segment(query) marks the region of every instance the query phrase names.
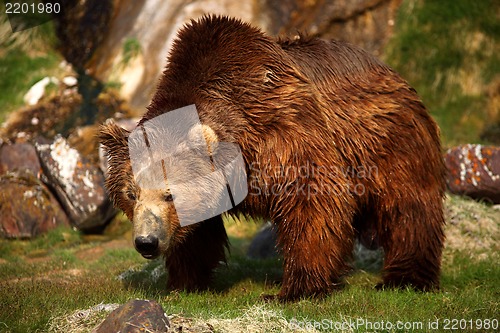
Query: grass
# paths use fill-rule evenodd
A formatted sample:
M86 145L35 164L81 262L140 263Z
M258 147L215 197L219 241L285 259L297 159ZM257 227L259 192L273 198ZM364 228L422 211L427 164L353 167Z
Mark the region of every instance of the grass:
M122 236L89 237L68 229L60 228L32 241L0 241L0 332L88 332L104 318L107 312L92 310L100 304L122 304L133 298L154 299L160 302L174 324L210 332L288 332L298 327L303 331L388 332L424 332L417 325L409 329L370 329L370 325L378 325L382 320L393 323L421 323L426 325L439 319L442 332L444 319L499 319L500 269L498 246L500 212L491 206L450 195L447 202L447 234L449 239L443 260L442 289L436 293L420 293L408 290L376 292L373 287L378 281L380 273L358 270L348 277L345 289L320 300L305 299L292 304L265 303L260 295L278 293L279 285L275 282L281 278L281 263L280 259L250 260L243 254L259 224L228 219L226 224L233 245L232 253L227 265L218 268L211 291L200 293L166 292L164 288L166 274L161 260L146 261L140 257L129 243L129 232L120 227ZM77 321L80 331L70 327L68 323ZM334 330L343 322L346 330ZM129 225L122 218L115 223ZM471 240L483 243L472 246ZM480 225L477 230L471 229L472 225ZM96 314L90 319L88 312Z
M24 105L23 98L24 94L28 91L31 86L46 76L53 75L55 70L62 59L54 53L39 55L29 55L19 50L10 50L0 57L0 75L2 78L0 81L0 88L2 92L0 95L0 123L4 121L9 113Z
M0 14L0 92L0 123L4 122L8 114L24 105L23 98L24 94L28 91L31 86L46 76L56 76L63 71L57 67L63 59L56 51L49 47L53 42L54 38L50 22L34 28L19 32L13 33L3 11Z
M492 122L500 120L500 113L488 96L488 90L493 81L499 79L500 67L500 22L498 18L498 10L494 0L474 1L456 1L452 0L434 1L425 1L407 0L402 3L396 23L395 34L385 49L384 59L414 86L441 127L445 145L479 141L479 137L484 128Z

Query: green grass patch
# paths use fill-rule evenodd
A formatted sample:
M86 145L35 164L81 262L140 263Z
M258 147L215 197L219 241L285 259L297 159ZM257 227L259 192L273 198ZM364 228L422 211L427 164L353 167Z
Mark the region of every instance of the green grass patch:
M9 50L0 59L0 88L2 92L0 95L0 122L4 121L9 113L24 105L23 98L24 94L28 91L31 86L46 76L54 75L57 71L58 65L63 59L54 52L36 55L30 55L20 50Z
M2 242L0 242L0 259L9 259L21 256L27 256L31 258L42 257L57 249L62 249L76 246L82 242L82 237L80 233L68 227L58 227L30 241L17 240L13 240Z
M141 46L139 41L135 38L129 37L123 43L122 50L123 62L123 66L127 66L133 58L137 57L141 52Z
M426 105L437 120L441 128L445 145L479 141L479 136L485 126L496 120L491 118L499 115L487 111L488 95L488 86L500 71L500 23L496 4L494 0L476 1L421 1L407 0L402 3L396 23L395 33L384 52L385 61L392 66L416 88Z
M36 27L19 32L12 33L9 23L3 11L0 14L0 92L0 124L4 121L9 113L24 105L23 97L30 87L38 81L47 76L56 76L64 71L57 66L64 59L50 46L55 44L55 38L51 22L46 23Z

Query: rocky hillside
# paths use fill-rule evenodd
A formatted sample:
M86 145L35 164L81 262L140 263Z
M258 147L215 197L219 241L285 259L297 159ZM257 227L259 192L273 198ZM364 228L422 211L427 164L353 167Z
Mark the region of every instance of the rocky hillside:
M88 71L102 81L111 81L119 85L121 94L128 99L133 107L141 109L147 104L158 77L164 67L167 54L178 29L186 22L208 13L227 15L240 18L260 27L270 35L283 34L295 35L298 31L306 31L310 34L328 38L344 39L361 46L378 55L392 33L396 13L401 0L360 0L318 1L296 0L277 1L271 0L242 0L238 1L226 0L151 0L147 1L115 0L112 18L101 44L88 64Z
M177 31L185 22L208 13L222 14L237 17L258 26L271 35L282 34L295 35L299 30L322 37L347 40L372 52L394 68L417 89L425 104L440 125L445 146L467 143L500 143L500 16L495 0L473 1L446 0L429 2L413 0L285 0L281 1L269 0L150 0L144 1L122 0L79 0L64 19L13 34L4 14L0 13L0 86L4 93L0 98L0 121L6 120L6 114L22 105L22 96L35 83L46 76L62 77L69 72L58 65L64 57L79 77L83 102L81 114L91 120L92 108L85 102L99 94L103 85L119 88L120 95L131 104L137 115L142 114L165 64L168 51Z

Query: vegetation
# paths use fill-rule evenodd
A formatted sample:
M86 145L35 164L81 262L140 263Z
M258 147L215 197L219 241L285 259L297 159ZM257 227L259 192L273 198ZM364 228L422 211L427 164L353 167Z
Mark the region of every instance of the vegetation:
M0 92L0 123L4 122L8 114L24 105L23 98L24 94L28 91L31 86L46 76L56 76L63 70L58 67L63 58L54 50L49 46L53 44L54 38L50 23L37 27L12 34L9 22L3 11L0 14Z
M496 121L500 124L500 112L498 104L493 103L490 94L500 94L497 90L500 70L500 23L494 0L474 1L457 1L453 0L433 1L425 1L407 0L402 2L395 28L395 34L385 51L385 61L391 65L414 86L441 127L445 145L477 142L486 125Z
M442 290L435 293L420 293L410 290L390 290L378 292L373 288L380 278L379 273L358 269L348 278L345 289L320 300L305 299L297 303L285 304L263 301L260 295L278 293L281 273L280 259L250 260L244 255L250 239L260 225L249 221L238 222L230 217L225 221L233 246L228 264L218 269L211 291L195 294L166 292L164 287L166 276L161 259L146 262L133 248L130 243L130 225L122 216L110 228L122 235L117 239L106 233L102 236L86 236L66 228L55 230L33 241L0 241L0 332L88 332L104 318L107 312L96 312L91 318L88 312L98 304L122 304L133 298L154 299L160 302L173 322L188 321L192 327L202 327L219 332L247 332L252 326L255 332L289 332L298 327L306 328L298 331L379 332L418 332L429 331L427 326L418 327L439 320L439 332L444 331L444 319L463 319L475 325L499 318L500 266L498 246L500 212L491 206L458 197L450 197L447 202L448 240L443 261ZM368 329L368 322L377 325L382 322L406 323L407 327L402 329ZM335 323L357 322L361 326L335 330ZM87 316L74 315L86 310Z
M138 56L141 52L141 46L139 41L135 38L127 38L124 42L122 47L123 65L124 66L128 65L132 59Z

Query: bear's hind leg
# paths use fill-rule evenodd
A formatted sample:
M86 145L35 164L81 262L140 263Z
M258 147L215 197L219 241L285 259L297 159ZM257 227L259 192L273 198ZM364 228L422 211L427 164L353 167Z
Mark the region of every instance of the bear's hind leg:
M383 273L383 283L376 287L380 289L387 287L394 288L414 287L416 290L427 291L439 288L439 281L441 258L444 236L443 228L444 222L441 197L436 195L435 200L405 202L405 200L400 200L397 205L383 214L379 232L381 236L381 241L385 254Z
M185 227L186 233L182 238L171 250L166 259L166 265L168 273L168 281L167 288L170 290L175 290L198 291L207 289L211 280L213 270L218 266L221 261L225 261L225 252L229 245L227 236L221 216L217 216L208 220L189 226Z

